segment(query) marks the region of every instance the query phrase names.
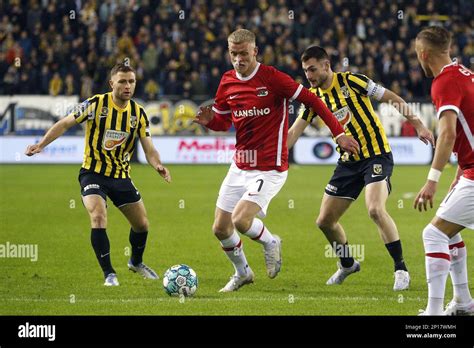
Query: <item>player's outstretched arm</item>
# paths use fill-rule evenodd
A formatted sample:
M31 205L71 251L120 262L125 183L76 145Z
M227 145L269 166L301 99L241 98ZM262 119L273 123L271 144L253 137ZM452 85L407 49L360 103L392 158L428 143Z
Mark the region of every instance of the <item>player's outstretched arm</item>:
M203 106L205 107L200 107L198 112L194 119L193 118L193 122L199 124L208 128L215 131L227 131L231 127L232 123L231 119L225 115L221 115L213 111L211 106Z
M293 146L309 124L308 122L300 118L297 118L289 130L288 133L287 145L288 149L292 148Z
M140 140L142 146L148 163L163 177L166 182L171 183L171 177L170 173L168 169L162 165L159 153L154 146L151 137L141 137Z
M70 128L76 124L75 120L74 115L70 115L55 123L47 132L40 141L39 143L32 145L28 145L24 155L30 156L34 156L32 155L39 153L49 144L66 132Z
M426 144L430 143L434 148L435 144L434 137L431 131L425 126L420 118L416 116L412 110L406 102L399 96L395 93L386 88L382 97L379 101L389 103L395 107L408 121L415 129L417 133L420 140Z
M352 154L357 154L360 150L358 142L352 137L346 135L338 120L321 100L307 89L303 87L301 91L296 99L304 104L308 107L311 107L314 112L321 117L321 118L328 127L340 148L345 152Z
M456 137L456 126L457 114L451 110L441 112L439 124L439 130L440 134L437 141L437 145L431 167L426 183L415 198L414 204L414 208L420 211L427 210L427 202L429 202L432 209L433 207L433 199L437 189L437 184L441 175L441 173L445 166L447 164L452 153Z

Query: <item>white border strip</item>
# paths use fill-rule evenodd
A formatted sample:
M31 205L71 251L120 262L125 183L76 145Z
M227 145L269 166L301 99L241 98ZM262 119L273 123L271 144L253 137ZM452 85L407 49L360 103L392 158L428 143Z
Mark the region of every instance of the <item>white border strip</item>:
M469 142L472 150L474 151L474 137L472 133L465 117L461 111L459 111L458 116L458 118L461 124L467 139Z
M444 105L439 108L439 109L436 116L437 116L438 120L439 119L442 112L448 110L452 110L456 112L459 116L460 110L457 106L453 105Z
M212 110L215 112L219 114L230 114L231 112L231 110L228 110L222 111L218 109L214 106L213 105Z
M294 100L298 97L300 93L303 88L303 85L300 84L294 94L289 100L290 100L290 102Z
M281 166L282 149L283 137L283 130L286 117L286 99L287 98L283 99L283 117L280 126L278 136L277 155L277 159L276 164L277 166Z

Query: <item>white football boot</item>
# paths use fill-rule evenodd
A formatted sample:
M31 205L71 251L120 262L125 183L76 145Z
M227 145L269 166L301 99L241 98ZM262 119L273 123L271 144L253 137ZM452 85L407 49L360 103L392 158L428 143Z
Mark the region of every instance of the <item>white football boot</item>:
M223 288L218 291L220 292L229 292L236 291L243 286L249 284L253 283L255 277L253 272L249 267L247 273L247 277L238 276L240 275L235 274L231 276L229 281Z
M282 239L277 235L273 235L274 241L265 245L264 249L264 253L265 261L267 272L268 277L272 279L276 277L280 271L282 262L281 249Z
M448 303L448 304L445 309L444 314L444 315L451 316L470 316L474 315L474 302L472 299L469 303L465 304L459 304L453 300Z
M397 270L394 274L395 280L393 288L394 291L400 291L405 290L409 288L410 281L410 277L408 272L403 270Z
M160 278L159 277L154 270L142 263L136 266L135 267L129 259L128 264L128 266L129 270L135 273L137 273L141 275L146 279L151 279L155 280Z
M360 263L356 260L354 260L354 264L350 267L346 268L341 265L340 262L336 262L339 269L330 277L326 283L327 285L342 284L346 277L348 277L350 274L355 273L360 271Z
M115 273L109 273L105 279L104 286L119 286L118 278L117 277Z

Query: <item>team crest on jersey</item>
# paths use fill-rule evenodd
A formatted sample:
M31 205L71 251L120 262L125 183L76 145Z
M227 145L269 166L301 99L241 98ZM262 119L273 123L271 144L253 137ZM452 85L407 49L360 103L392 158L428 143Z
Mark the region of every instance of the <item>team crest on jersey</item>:
M342 86L341 89L341 93L343 94L344 98L348 98L350 97L350 93L347 86Z
M374 164L373 167L373 172L375 175L379 175L382 174L383 171L382 166L381 164Z
M109 112L107 107L102 107L101 110L101 112L99 116L100 118L105 117L107 117L108 113Z
M137 126L137 116L135 115L131 115L130 120L130 124L131 128L136 128Z
M342 108L334 112L333 112L335 116L343 128L345 128L347 124L351 121L352 115L349 107L347 106L346 106Z
M259 87L255 89L257 90L257 96L262 97L266 96L268 95L268 91L267 87Z
M108 151L112 150L117 147L123 144L127 139L129 135L129 133L121 131L111 130L106 130L103 140L103 148Z

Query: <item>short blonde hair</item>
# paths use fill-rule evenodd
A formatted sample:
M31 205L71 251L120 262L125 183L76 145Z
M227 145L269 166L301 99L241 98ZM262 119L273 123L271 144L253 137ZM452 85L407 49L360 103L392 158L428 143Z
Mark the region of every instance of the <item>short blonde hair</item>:
M228 37L228 42L235 43L233 44L248 43L256 43L256 37L254 33L246 29L238 29L231 33Z
M422 40L426 42L431 47L445 51L449 50L451 42L451 34L445 29L441 27L437 26L432 26L425 28L420 32L418 33L417 38L418 40Z

